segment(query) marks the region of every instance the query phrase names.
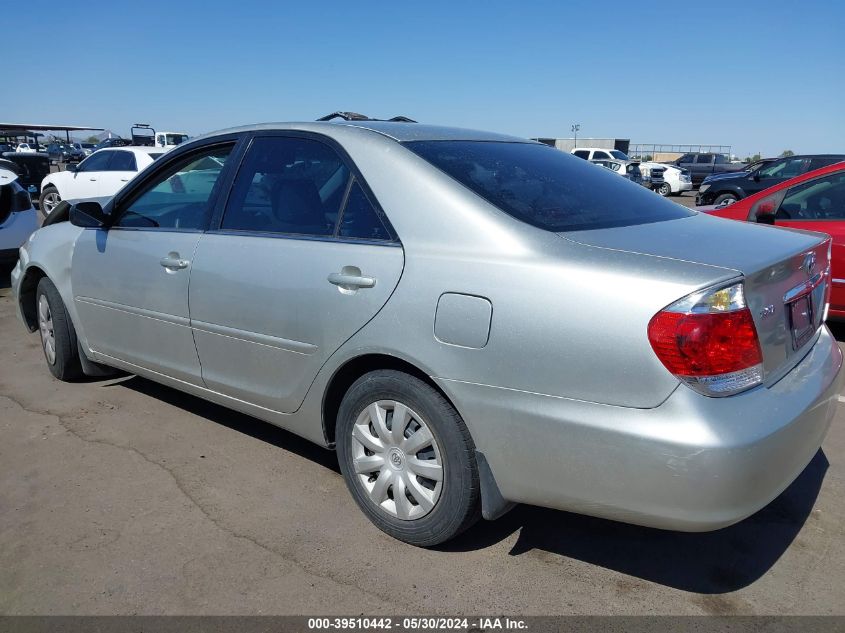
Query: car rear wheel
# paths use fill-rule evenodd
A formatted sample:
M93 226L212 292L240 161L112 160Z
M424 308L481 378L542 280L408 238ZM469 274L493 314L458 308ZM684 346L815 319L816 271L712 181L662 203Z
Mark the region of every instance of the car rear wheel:
M83 373L78 353L77 340L75 331L56 287L48 278L44 277L39 282L36 294L36 311L43 352L50 372L57 378L64 381L76 379Z
M660 195L664 197L669 197L672 193L671 187L669 183L663 182L655 191Z
M56 188L51 185L47 185L42 191L39 201L40 212L43 218L46 218L61 201L61 198Z
M417 546L433 546L451 539L471 526L480 517L480 486L472 439L460 416L443 396L428 384L408 374L393 370L378 370L362 376L350 388L343 399L338 414L336 436L340 467L352 496L365 514L378 528L395 538Z
M714 205L721 205L726 206L732 204L738 200L738 198L735 194L729 193L724 193L716 197L714 201Z

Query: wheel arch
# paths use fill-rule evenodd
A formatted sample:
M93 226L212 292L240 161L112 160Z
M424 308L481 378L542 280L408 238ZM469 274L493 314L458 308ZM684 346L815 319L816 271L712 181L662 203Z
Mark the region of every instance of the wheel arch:
M412 363L401 358L383 353L367 353L349 359L337 368L325 387L322 400L321 415L323 431L327 446L333 447L335 442L335 431L337 415L344 395L356 380L367 373L382 369L392 369L404 372L421 380L436 390L457 410L454 403L427 373Z
M32 265L27 268L21 281L18 297L20 308L26 327L32 332L38 329L35 300L38 284L42 278L48 277L47 273L41 268L35 265Z

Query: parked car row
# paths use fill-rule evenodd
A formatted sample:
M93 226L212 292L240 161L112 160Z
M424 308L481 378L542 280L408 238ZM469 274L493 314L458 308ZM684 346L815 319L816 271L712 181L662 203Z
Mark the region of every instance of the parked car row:
M140 171L161 155L162 151L152 147L141 147L121 146L102 149L96 151L77 165L69 165L66 170L49 174L42 180L39 204L41 212L45 217L63 200L96 200L104 203L116 193Z
M355 121L240 127L184 143L152 162L103 204L93 200L59 205L22 248L11 288L26 328L40 334L46 366L59 380L123 369L270 422L335 451L350 493L364 514L382 531L414 545L431 546L455 537L482 516L494 520L516 503L529 503L668 529L702 532L729 525L759 510L784 490L816 455L834 414L843 380L841 351L824 324L831 288L831 239L822 233L779 230L765 222L729 222L671 203L587 160L623 161L618 157L578 159L545 145L497 134L399 122ZM831 169L776 195L762 193L754 217L781 213L812 222L840 207L843 180ZM123 148L97 151L64 178L74 183L105 169ZM98 172L85 163L107 160Z
M662 196L679 195L683 192L691 190L692 186L689 174L686 170L676 166L653 162L643 162L629 158L625 153L615 149L611 150L602 148L581 147L570 150L573 155L610 169L627 178L650 188Z

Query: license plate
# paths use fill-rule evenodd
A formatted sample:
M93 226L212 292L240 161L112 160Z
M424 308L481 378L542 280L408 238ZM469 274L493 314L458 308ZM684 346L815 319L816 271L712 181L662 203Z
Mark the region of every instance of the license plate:
M797 299L789 304L790 325L792 334L793 348L796 350L803 346L812 336L816 328L813 310L811 294L807 294Z

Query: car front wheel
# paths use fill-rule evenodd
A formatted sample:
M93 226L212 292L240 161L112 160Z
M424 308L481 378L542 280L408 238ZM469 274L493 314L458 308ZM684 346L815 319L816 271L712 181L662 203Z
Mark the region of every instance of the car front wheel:
M40 212L43 218L46 218L61 201L61 198L56 188L51 185L47 185L42 191L39 201Z
M472 439L460 416L446 399L430 385L408 374L393 370L378 370L362 376L350 388L344 397L338 413L336 436L340 466L350 492L361 509L378 528L395 538L417 546L433 546L451 539L472 525L480 517L480 486Z
M36 294L36 311L42 347L50 372L57 378L64 381L72 380L78 378L82 373L81 365L78 353L76 334L59 293L55 286L48 278L44 277L39 282Z
M719 206L726 206L732 204L738 200L737 196L731 193L724 193L716 197L714 201L714 205Z

